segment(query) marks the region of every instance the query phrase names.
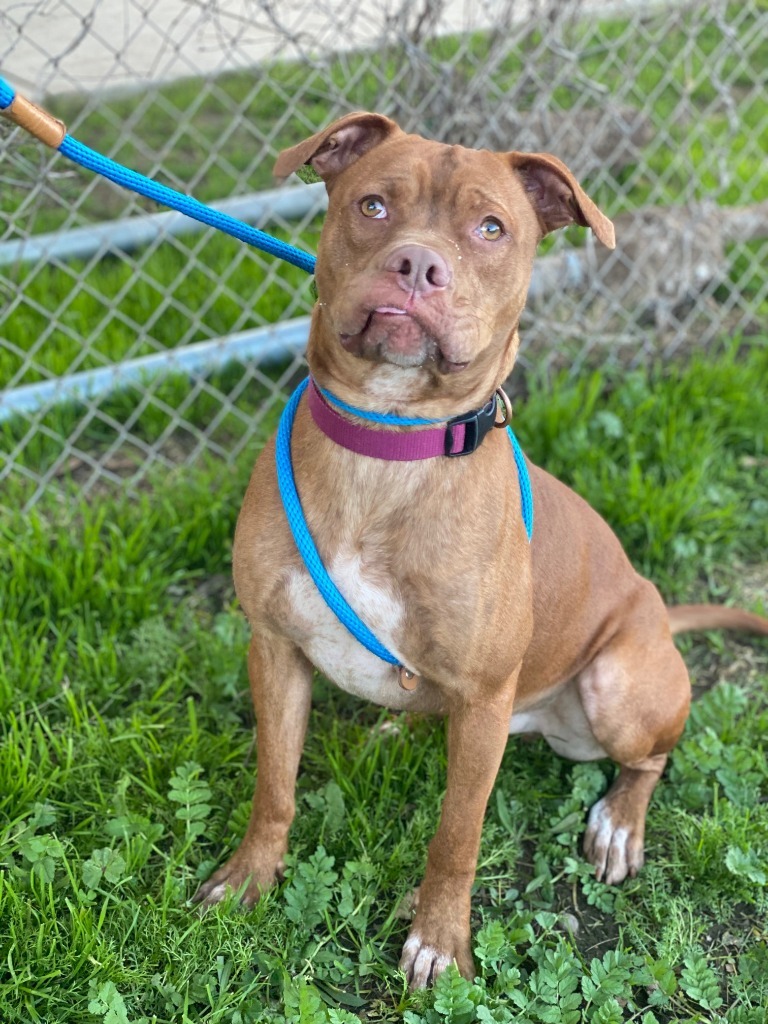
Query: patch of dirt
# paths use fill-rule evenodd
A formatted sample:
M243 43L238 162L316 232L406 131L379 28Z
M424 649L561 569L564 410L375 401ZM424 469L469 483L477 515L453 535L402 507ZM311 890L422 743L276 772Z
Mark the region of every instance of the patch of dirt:
M191 596L192 605L198 607L202 606L215 613L221 611L233 602L235 597L234 587L231 572L217 573L203 579L195 586Z
M684 654L691 678L694 699L701 696L715 685L722 682L731 682L747 691L757 688L759 680L768 674L768 649L765 644L744 638L727 637L724 641L721 649L714 649L710 640L702 637L694 640L689 651Z
M768 561L766 563L745 567L739 575L734 592L735 603L760 611L761 605L768 616Z
M523 898L531 910L541 910L558 915L559 920L556 927L572 940L585 958L601 957L607 949L616 947L620 937L620 929L613 916L589 905L578 881L570 883L562 879L554 883L552 900L547 898L537 903L536 894ZM514 866L509 883L522 894L536 874L534 860L537 844L532 841L523 841L523 851ZM482 904L489 906L491 901L489 892L481 886L473 896L473 911ZM479 915L473 914L472 928L475 935L482 924Z
M694 697L700 696L717 683L725 681L731 682L748 691L761 687L761 680L768 676L768 642L761 637L744 633L719 631L709 635L700 633L690 634L681 646L691 678ZM743 568L733 582L728 602L761 613L768 610L768 563Z

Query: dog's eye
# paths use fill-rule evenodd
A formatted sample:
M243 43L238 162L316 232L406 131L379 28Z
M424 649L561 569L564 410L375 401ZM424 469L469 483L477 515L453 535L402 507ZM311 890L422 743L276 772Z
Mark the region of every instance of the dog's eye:
M360 208L364 216L376 219L382 219L386 217L387 213L386 207L384 203L379 197L373 196L368 196L361 201Z
M487 241L497 241L504 233L503 228L499 221L492 217L487 217L480 225L478 229L479 234Z

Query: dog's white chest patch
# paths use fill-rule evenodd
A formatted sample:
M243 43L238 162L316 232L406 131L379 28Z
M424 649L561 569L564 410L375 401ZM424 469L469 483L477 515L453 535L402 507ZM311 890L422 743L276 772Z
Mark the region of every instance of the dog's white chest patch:
M326 676L345 691L386 707L401 708L410 706L409 694L399 686L397 668L374 655L355 639L330 609L305 570L294 569L290 572L287 588L291 612L290 633L312 663ZM367 578L360 555L341 553L335 556L328 567L329 575L353 609L385 647L398 658L396 640L404 620L403 604L393 586Z

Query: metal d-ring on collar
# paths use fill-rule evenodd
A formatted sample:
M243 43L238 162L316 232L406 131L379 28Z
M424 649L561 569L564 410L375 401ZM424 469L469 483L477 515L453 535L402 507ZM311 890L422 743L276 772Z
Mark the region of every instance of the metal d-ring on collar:
M493 395L497 402L497 406L500 406L504 414L502 420L494 420L494 427L501 428L510 427L513 417L513 409L511 401L502 387L498 387Z
M416 687L420 676L405 665L382 644L346 601L326 570L308 527L294 479L291 455L291 439L293 424L299 403L310 382L308 377L298 385L281 415L276 440L276 465L278 485L286 517L295 543L309 574L329 608L355 639L376 656L397 668L400 687L410 691ZM507 424L507 420L511 415L511 405L502 391L505 417L495 425L507 428L517 469L521 495L521 512L529 542L533 531L533 506L532 493L526 461L515 436ZM397 417L387 416L387 423L396 425ZM333 402L334 397L324 390L323 397ZM495 420L497 395L493 399Z

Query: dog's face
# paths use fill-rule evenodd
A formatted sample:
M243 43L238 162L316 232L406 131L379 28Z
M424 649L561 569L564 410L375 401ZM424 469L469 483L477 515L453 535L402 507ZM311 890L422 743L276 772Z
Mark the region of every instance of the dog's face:
M556 158L539 154L497 153L441 144L405 134L391 120L375 114L352 114L280 156L276 172L282 176L308 162L327 183L329 206L318 254L316 274L319 300L309 359L315 372L326 370L339 381L371 381L373 367L396 369L407 373L379 373L377 379L393 381L404 399L484 400L512 368L518 344L517 326L525 301L536 246L546 232L570 223L589 224L606 244L613 245L613 228Z

